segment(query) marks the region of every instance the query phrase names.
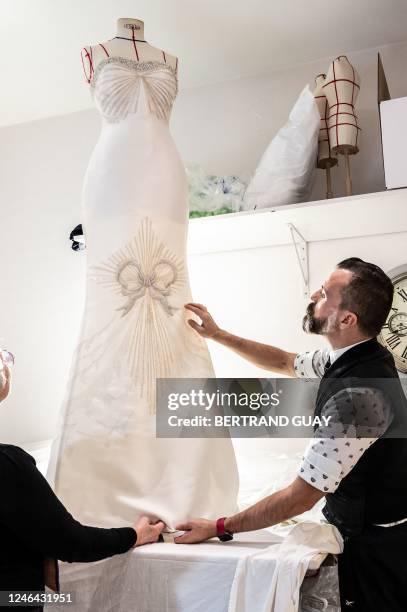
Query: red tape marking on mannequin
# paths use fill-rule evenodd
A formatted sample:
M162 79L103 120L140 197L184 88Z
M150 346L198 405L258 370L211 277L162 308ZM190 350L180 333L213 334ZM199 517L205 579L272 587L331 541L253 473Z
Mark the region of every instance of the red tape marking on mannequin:
M103 44L99 43L102 48L106 54L107 57L109 57L109 53L108 52L104 46Z
M328 102L325 95L321 95L317 96L314 96L315 99L324 99L325 101L325 110L323 119L322 116L320 120L322 122L325 127L320 127L320 132L324 132L325 131L329 134L328 121L329 117L327 112L329 108L328 106ZM329 157L331 157L331 149L330 145L329 138L325 138L327 139L321 139L320 142L328 142L328 145Z
M336 96L337 104L339 104L339 100L337 88L337 82L336 80L335 65L333 61L334 84L335 86L335 92ZM336 145L339 146L339 133L337 121L336 123Z
M353 74L352 79L340 78L338 79L336 78L335 65L333 61L332 67L333 69L334 79L327 83L323 85L323 89L324 88L331 84L334 84L337 103L329 107L329 110L335 107L342 105L347 105L354 109L354 103L353 105L355 87L358 87L360 90L360 85L357 84L355 80L355 74L353 66L352 67ZM352 84L352 94L351 103L339 102L339 98L338 94L337 85L338 82L348 82ZM347 114L354 117L356 125L344 122L339 123L337 119L335 125L330 127L329 129L336 128L336 146L339 146L339 126L346 125L351 125L357 128L355 146L357 146L358 134L360 129L357 124L357 118L355 114L342 112L338 112L329 116L329 120L332 117L338 117L339 114Z
M328 151L329 157L332 157L329 136L328 117L329 112L328 103L327 98L325 101L325 129L327 135L328 147Z
M353 81L352 96L352 104L353 106L354 98L354 89L356 84L355 79L355 72L353 67L352 65L353 78L352 76L354 83ZM355 144L356 148L358 144L358 139L359 129L358 129L356 135L356 139ZM355 120L357 125L357 119L355 115Z
M351 101L353 106L354 98L355 80L355 74L353 66L352 65L352 70L353 74L352 79L352 96Z
M88 60L89 64L89 77L87 77L83 59L83 55L81 53L82 62L85 75L87 79L88 83L90 83L94 72L93 66L92 53L92 47L90 47L90 54L87 50L85 46L83 49Z
M356 117L357 116L353 113L345 112L335 112L337 113L333 113L327 118L329 119L336 116L341 115L347 115L351 116L355 118L355 122L357 120Z
M353 109L354 107L354 105L349 103L341 102L342 103L337 103L333 105L329 106L329 109L331 109L335 107L340 105L344 105L351 106Z
M348 125L353 127L357 129L359 131L361 131L361 129L360 127L348 122L341 122L329 127L329 129L337 128L340 126Z
M137 59L137 61L139 61L139 57L136 44L135 35L135 31L133 27L132 30L132 35L133 43Z
M86 71L84 62L83 57L83 51L82 49L81 56L81 57L83 69L84 74L88 83L90 83L90 79L87 74Z
M333 80L323 85L323 89L324 88L333 83L342 82L348 82L352 84L356 87L360 88L360 84L359 86L355 81L350 80L352 79L341 78L337 79L335 77ZM352 98L353 100L353 97Z

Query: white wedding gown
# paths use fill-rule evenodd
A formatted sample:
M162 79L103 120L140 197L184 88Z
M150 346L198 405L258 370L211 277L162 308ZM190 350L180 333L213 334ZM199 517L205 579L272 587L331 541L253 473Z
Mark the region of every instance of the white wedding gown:
M214 373L206 343L185 321L194 316L182 306L191 299L186 258L188 215L187 192L185 171L169 130L169 117L177 91L177 75L170 65L162 61L137 61L120 57L107 57L98 64L90 83L95 103L102 117L102 128L87 169L83 192L83 219L87 249L87 294L79 344L73 358L67 394L61 414L57 438L53 445L48 475L57 495L76 519L83 523L104 527L130 525L142 513L161 519L171 528L188 517L199 516L213 518L235 513L238 485L237 469L231 439L155 439L155 379L160 377L183 378L213 377Z

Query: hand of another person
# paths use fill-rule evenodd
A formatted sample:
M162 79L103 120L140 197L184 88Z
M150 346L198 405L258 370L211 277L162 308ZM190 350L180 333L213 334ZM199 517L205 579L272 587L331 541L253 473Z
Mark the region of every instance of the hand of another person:
M176 529L180 531L185 531L185 534L174 538L174 542L178 544L190 544L202 542L216 536L217 534L216 521L212 521L204 519L193 519L185 523L176 526Z
M4 400L7 396L9 392L10 388L11 375L9 369L0 356L0 402Z
M183 306L197 315L201 318L202 322L201 324L197 323L195 320L191 319L188 320L188 324L203 337L208 338L214 338L218 332L219 333L220 329L204 305L196 303L188 303Z
M137 539L136 544L133 546L136 547L151 543L154 543L158 541L159 537L165 526L162 521L155 522L151 521L147 516L143 516L135 523L134 528L137 534Z

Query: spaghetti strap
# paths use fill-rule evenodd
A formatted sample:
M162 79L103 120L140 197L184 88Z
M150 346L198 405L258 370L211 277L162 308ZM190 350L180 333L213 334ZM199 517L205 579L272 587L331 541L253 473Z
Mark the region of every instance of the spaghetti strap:
M102 43L99 43L100 47L101 46L105 53L108 58L109 56L109 54L105 47Z

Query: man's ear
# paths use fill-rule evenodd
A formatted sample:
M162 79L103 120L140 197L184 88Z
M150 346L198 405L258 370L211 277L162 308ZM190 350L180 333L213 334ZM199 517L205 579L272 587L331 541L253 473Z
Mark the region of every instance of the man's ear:
M350 311L345 311L343 315L341 317L340 324L342 328L351 327L356 326L358 322L358 318L356 314Z

